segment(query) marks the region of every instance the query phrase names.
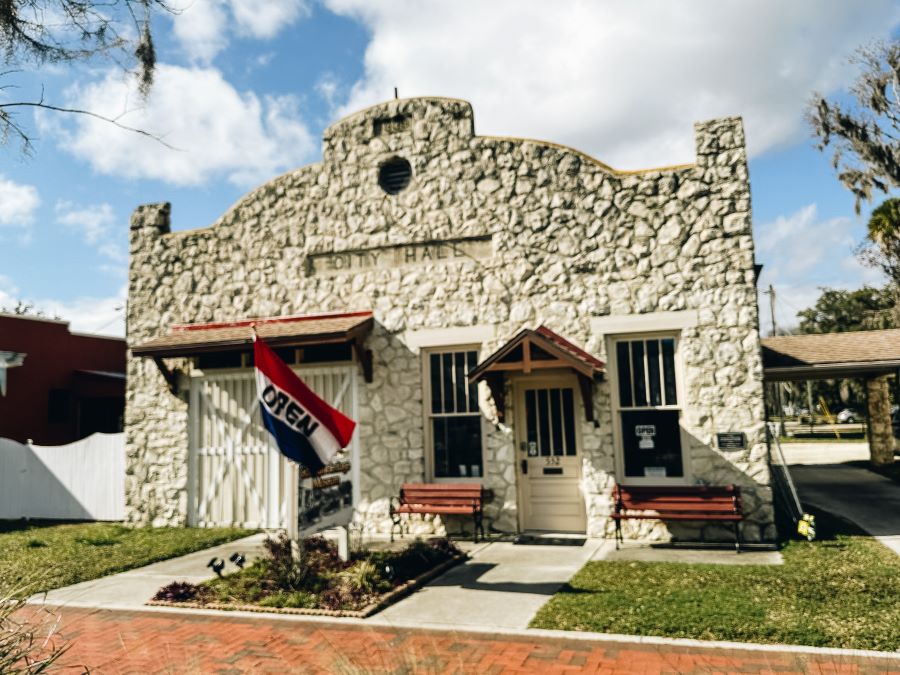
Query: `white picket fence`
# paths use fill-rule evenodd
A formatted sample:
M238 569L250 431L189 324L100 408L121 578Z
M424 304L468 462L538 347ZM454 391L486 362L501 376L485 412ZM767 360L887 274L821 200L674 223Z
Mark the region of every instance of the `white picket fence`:
M125 503L125 463L124 434L98 434L74 443L61 446L45 446L25 445L9 439L0 438L0 519L34 518L70 520L101 520L116 521L124 519Z

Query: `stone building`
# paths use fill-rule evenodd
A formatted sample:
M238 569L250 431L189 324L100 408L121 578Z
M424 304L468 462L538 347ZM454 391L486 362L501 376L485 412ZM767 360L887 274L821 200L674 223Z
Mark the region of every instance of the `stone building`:
M360 421L348 455L355 520L371 532L389 530L388 504L403 482L478 481L491 491L485 522L498 531L549 530L610 534L613 484L740 484L747 516L743 530L746 541L775 539L767 457L748 172L741 120L728 118L696 124L696 161L690 165L619 172L576 150L548 142L475 135L472 107L460 99L416 98L386 102L341 119L325 131L322 162L279 176L245 196L209 228L171 233L168 204L141 205L132 216L128 313L127 500L131 521L156 524L239 522L277 527L287 518L297 489L254 420L249 320L257 316L259 333L316 389ZM638 520L629 533L643 537L726 538L731 530L706 523L671 526ZM445 525L426 518L412 527L422 531Z

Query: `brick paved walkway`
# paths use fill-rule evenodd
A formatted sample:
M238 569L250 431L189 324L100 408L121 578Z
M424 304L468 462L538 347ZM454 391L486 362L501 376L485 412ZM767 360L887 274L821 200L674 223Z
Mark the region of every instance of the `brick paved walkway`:
M61 633L75 641L62 663L69 665L83 665L98 673L364 673L687 673L780 673L860 674L900 672L900 660L774 652L640 644L406 629L228 616L209 616L170 612L132 612L68 608L62 611Z

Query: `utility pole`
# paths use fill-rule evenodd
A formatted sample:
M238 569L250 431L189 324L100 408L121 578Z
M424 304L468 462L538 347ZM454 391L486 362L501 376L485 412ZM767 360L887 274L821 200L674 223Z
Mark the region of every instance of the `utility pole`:
M779 424L779 436L785 436L784 413L784 408L782 403L781 386L780 382L774 382L776 397L776 401ZM775 310L776 291L771 283L765 292L770 298L770 308L772 327L772 336L777 336L777 330Z

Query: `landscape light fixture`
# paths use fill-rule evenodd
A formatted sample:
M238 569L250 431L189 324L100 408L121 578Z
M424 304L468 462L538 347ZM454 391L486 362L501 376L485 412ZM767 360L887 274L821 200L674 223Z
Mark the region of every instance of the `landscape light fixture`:
M213 570L217 576L221 577L225 565L225 561L222 559L217 557L213 557L206 566Z

